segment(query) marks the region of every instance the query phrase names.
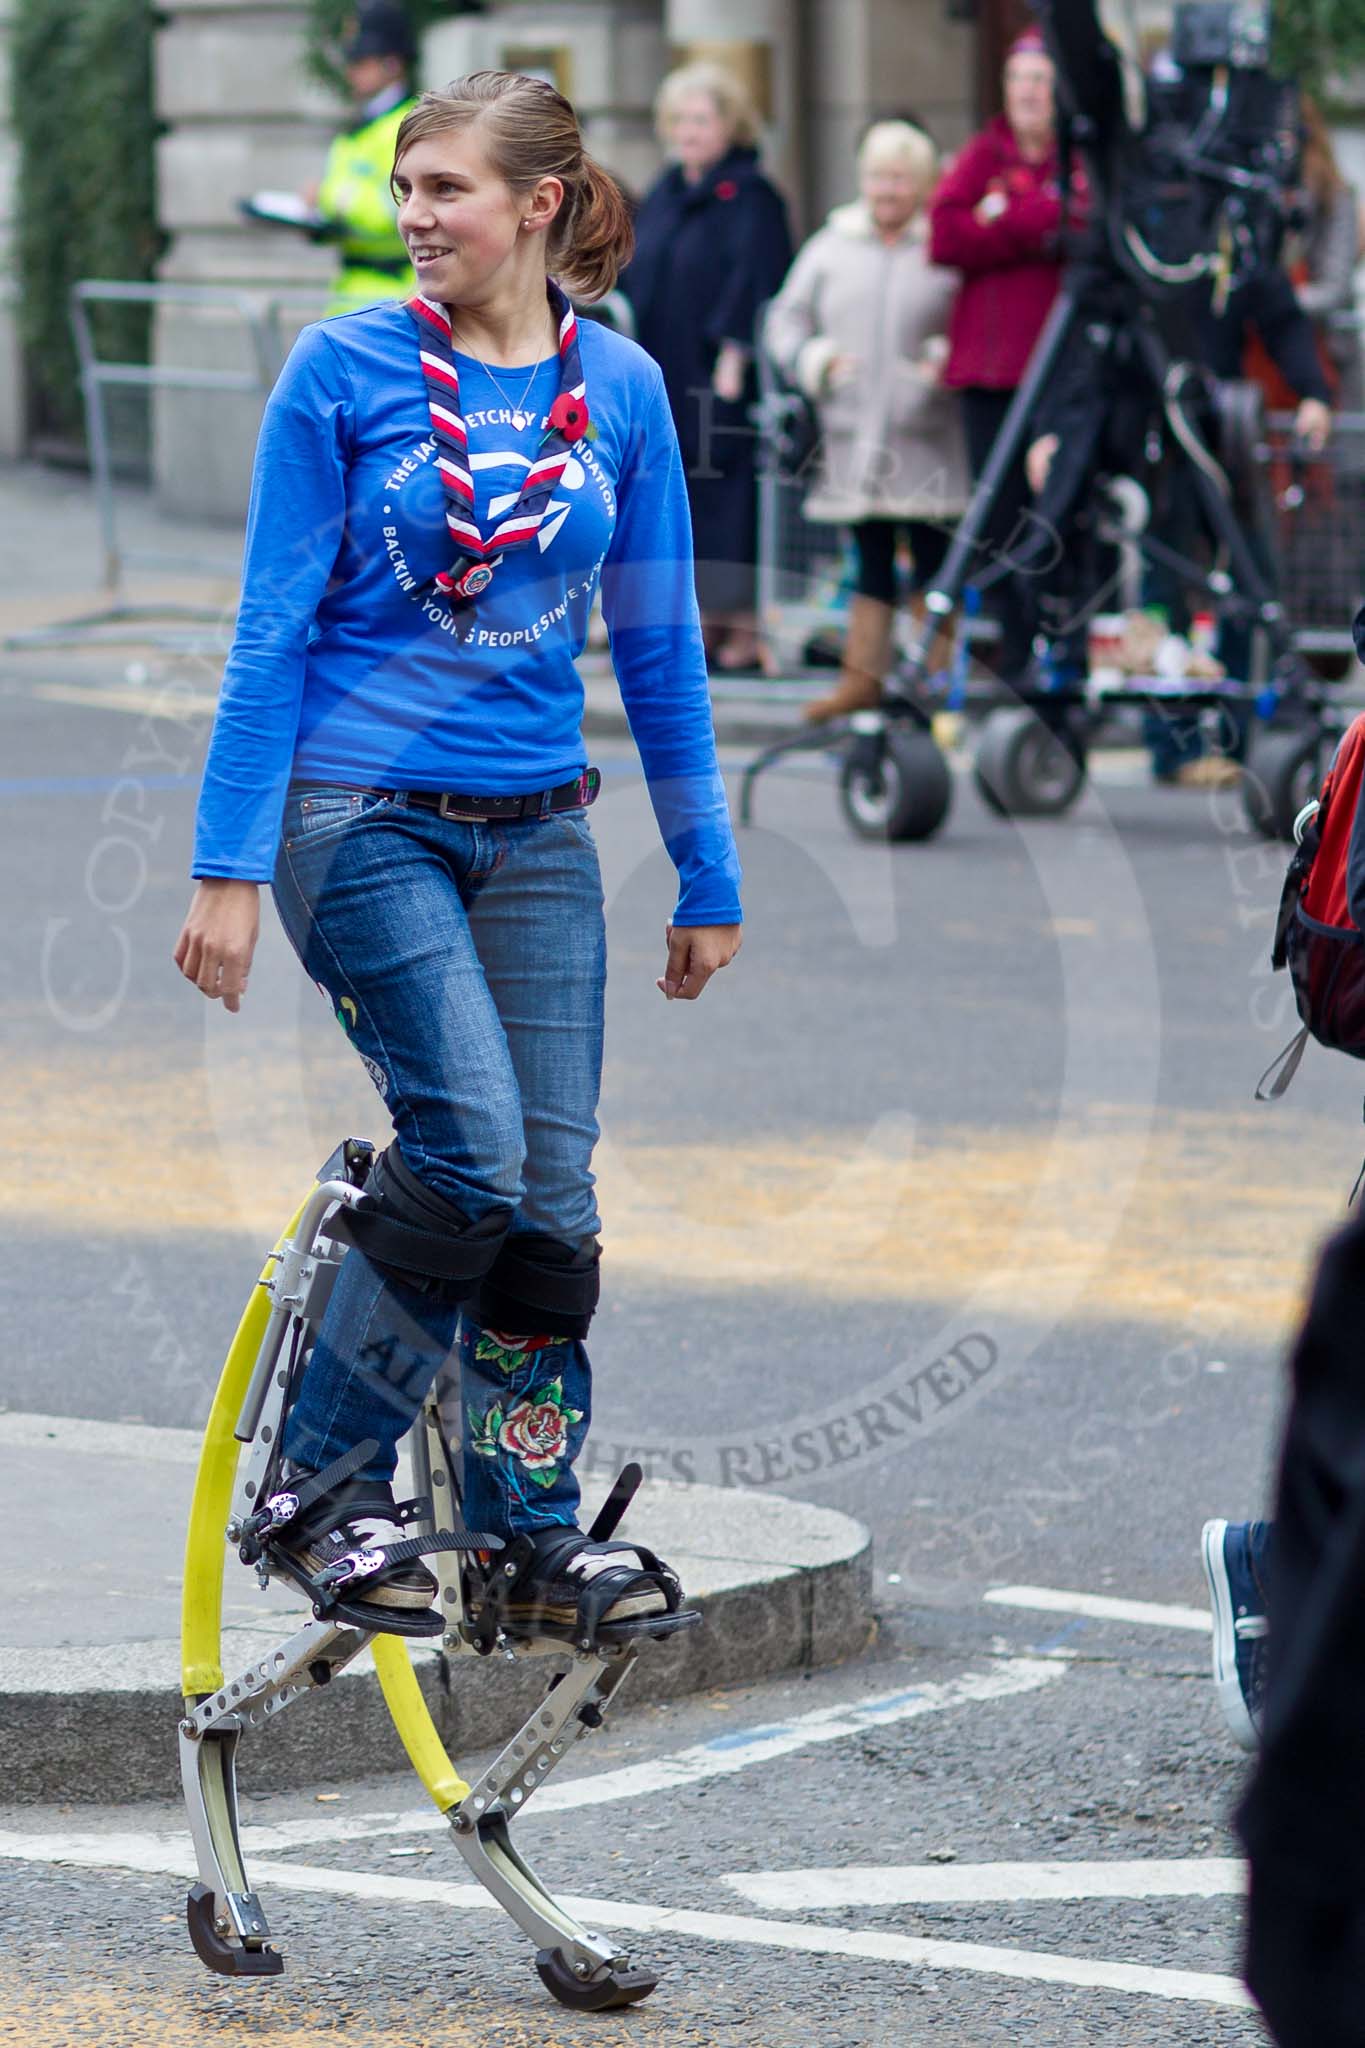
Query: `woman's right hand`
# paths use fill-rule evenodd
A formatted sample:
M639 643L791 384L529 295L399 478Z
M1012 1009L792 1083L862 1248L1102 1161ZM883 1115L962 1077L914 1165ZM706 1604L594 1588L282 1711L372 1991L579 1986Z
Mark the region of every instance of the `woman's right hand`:
M1053 432L1040 437L1029 446L1025 460L1025 466L1028 483L1035 497L1041 496L1046 486L1053 462L1060 445L1060 437Z
M221 999L229 1012L239 1011L259 933L259 885L255 882L209 877L198 883L172 956L179 970L209 999Z
M747 352L735 342L723 341L719 347L714 366L712 382L715 395L724 402L738 403L744 395L748 359Z

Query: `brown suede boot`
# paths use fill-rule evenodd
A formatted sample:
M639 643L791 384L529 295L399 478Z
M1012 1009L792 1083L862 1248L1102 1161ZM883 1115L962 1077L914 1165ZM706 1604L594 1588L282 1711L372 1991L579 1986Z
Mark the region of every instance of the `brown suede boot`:
M802 718L811 723L827 722L862 709L874 708L880 701L882 681L889 663L894 615L893 608L875 599L856 594L851 600L839 683L830 694L805 706Z

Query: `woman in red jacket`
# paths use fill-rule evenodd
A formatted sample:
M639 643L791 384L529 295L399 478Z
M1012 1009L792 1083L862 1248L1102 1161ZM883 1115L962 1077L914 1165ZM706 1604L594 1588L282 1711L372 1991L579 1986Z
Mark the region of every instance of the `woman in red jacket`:
M1039 31L1029 29L1011 45L1004 72L1004 110L961 151L941 181L931 205L931 260L963 274L949 329L950 350L943 382L960 392L972 476L978 478L1058 290L1062 266L1062 212L1054 115L1054 69ZM1000 673L1013 679L1025 669L1030 655L1030 614L1014 578L993 586L992 605L1001 623ZM1021 453L999 493L986 543L1006 550L1030 496Z

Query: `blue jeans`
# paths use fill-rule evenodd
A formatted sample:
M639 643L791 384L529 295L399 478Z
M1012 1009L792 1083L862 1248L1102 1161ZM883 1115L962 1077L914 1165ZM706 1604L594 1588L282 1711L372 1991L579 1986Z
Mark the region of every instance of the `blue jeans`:
M602 890L591 828L583 810L501 824L451 821L393 798L336 787L291 788L273 887L282 924L307 973L317 982L385 1100L403 1160L427 1187L475 1221L511 1212L510 1230L543 1234L575 1246L591 1245L599 1224L591 1167L602 1062L605 944ZM316 1470L370 1437L381 1447L361 1476L391 1478L398 1444L455 1344L460 1368L466 1521L499 1535L575 1520L579 1494L572 1468L590 1421L590 1369L583 1341L526 1331L489 1333L451 1304L393 1277L353 1247L344 1260L284 1435L286 1456Z

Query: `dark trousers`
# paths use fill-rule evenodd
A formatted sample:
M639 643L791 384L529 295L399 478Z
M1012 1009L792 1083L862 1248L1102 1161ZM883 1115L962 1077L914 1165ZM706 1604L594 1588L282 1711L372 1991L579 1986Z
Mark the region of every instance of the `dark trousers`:
M897 600L896 555L898 540L902 532L907 537L912 557L914 589L920 590L933 580L946 557L951 536L939 527L922 520L899 521L888 518L872 518L855 524L851 530L856 556L856 593L893 606Z
M985 592L986 609L996 618L1002 631L997 664L1002 677L1016 678L1026 669L1032 653L1033 613L1020 578L1009 574ZM1013 400L1014 391L969 386L959 392L970 467L974 481L982 475L1000 427ZM982 543L982 567L993 565L999 551L1009 551L1012 537L1022 531L1019 520L1032 501L1024 464L1025 442L1003 478Z
M1358 2048L1365 2035L1359 1989L1365 1976L1365 1652L1365 1377L1361 1371L1361 1332L1365 1325L1365 1223L1358 1210L1324 1255L1294 1359L1293 1396L1285 1437L1275 1520L1275 1561L1270 1583L1268 1681L1260 1761L1238 1818L1251 1865L1247 1976L1281 2048Z

